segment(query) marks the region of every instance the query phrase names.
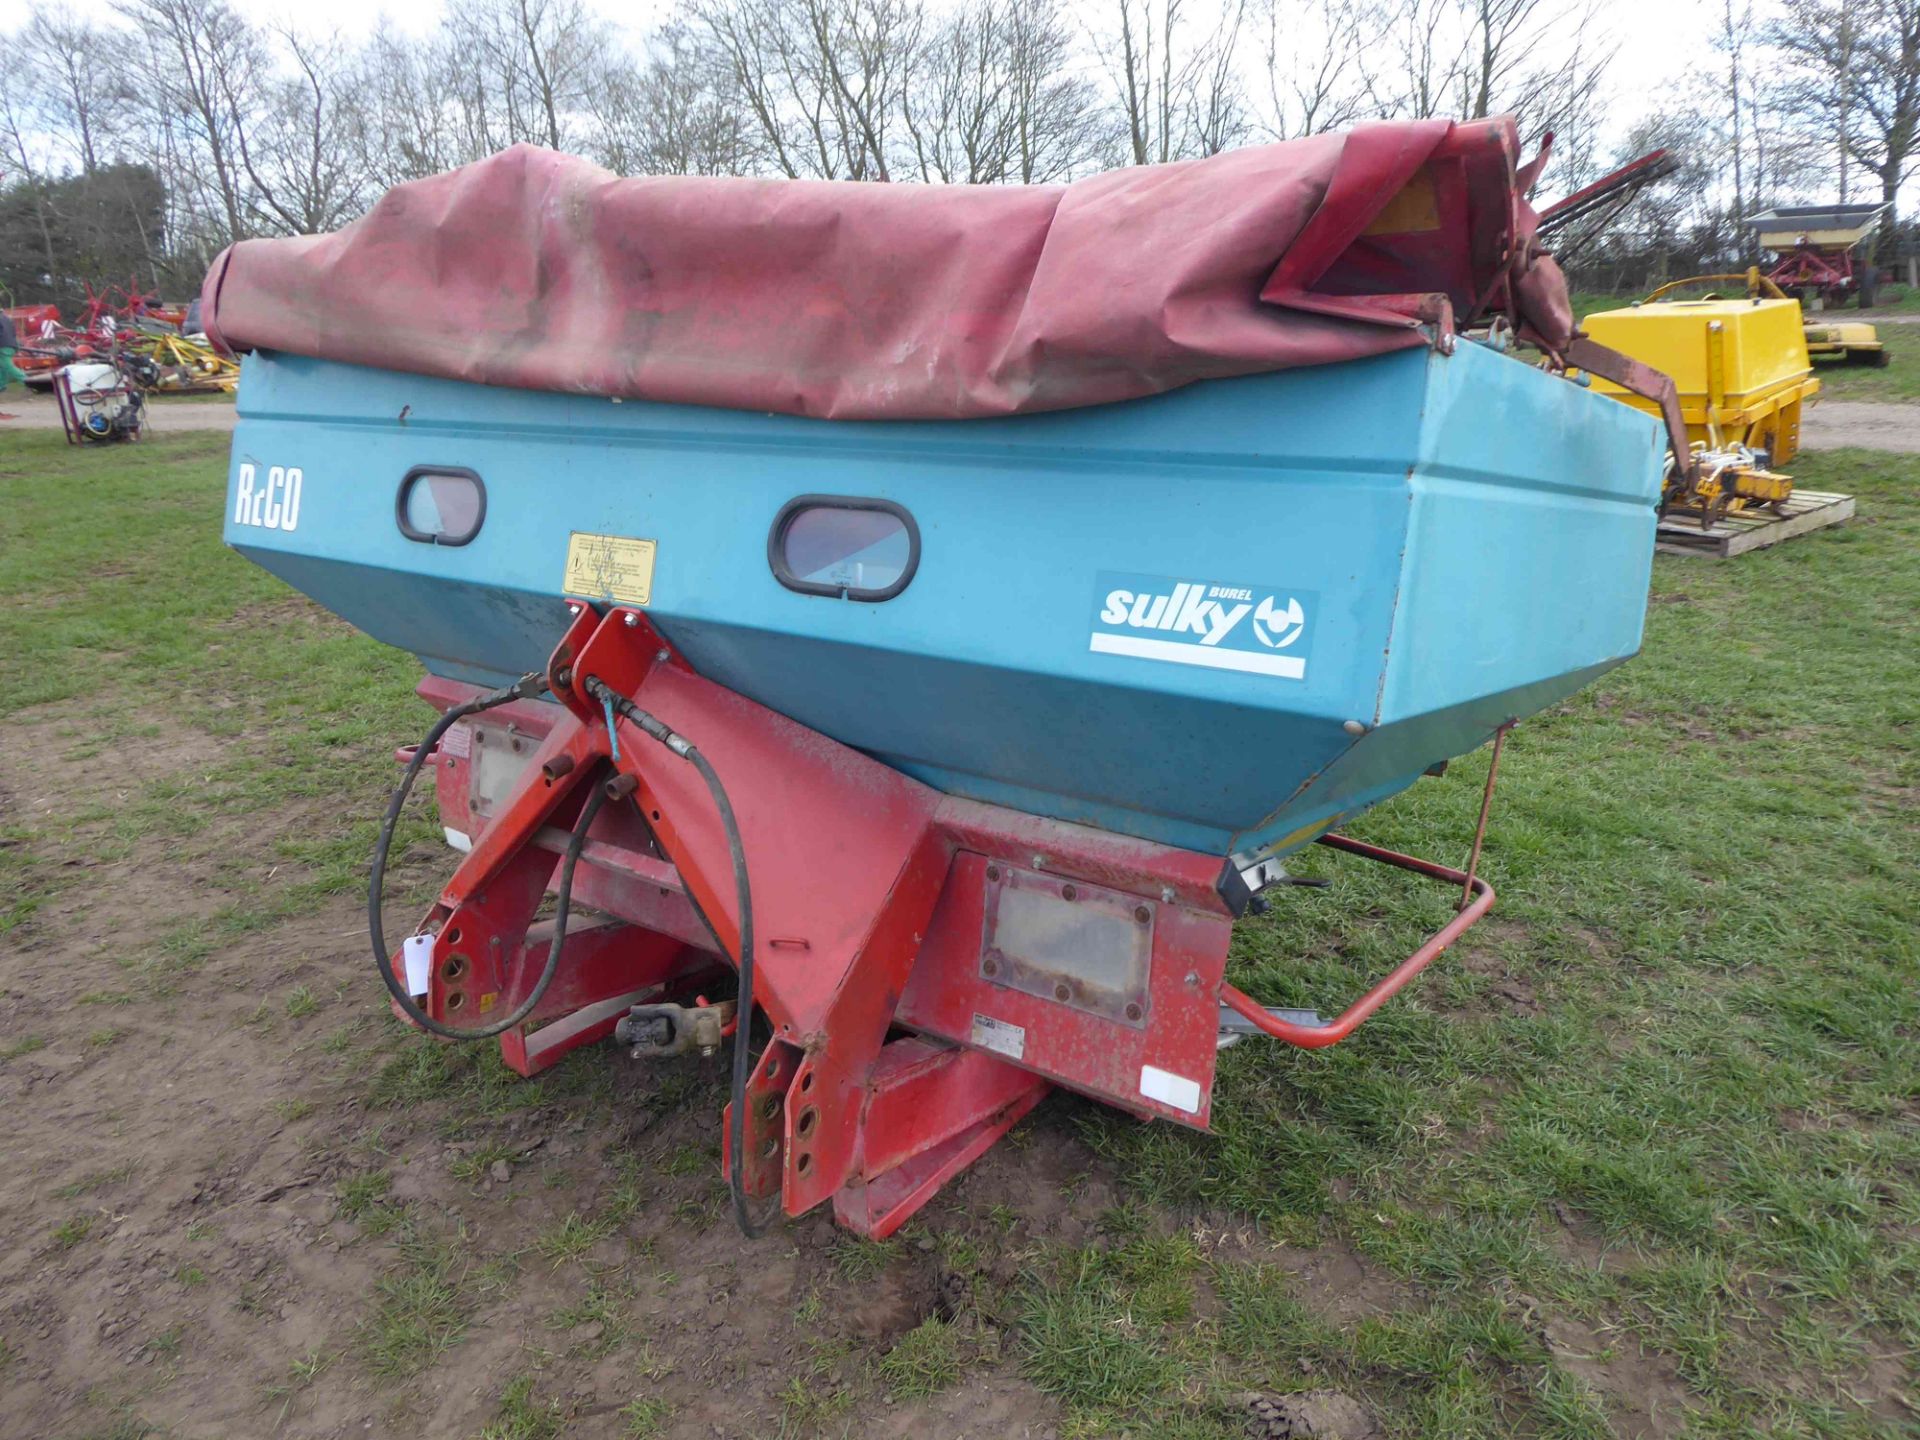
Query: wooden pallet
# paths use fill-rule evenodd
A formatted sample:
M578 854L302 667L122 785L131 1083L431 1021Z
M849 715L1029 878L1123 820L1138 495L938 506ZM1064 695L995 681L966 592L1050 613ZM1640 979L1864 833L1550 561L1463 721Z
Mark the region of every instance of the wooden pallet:
M1678 515L1660 520L1657 528L1656 549L1661 553L1726 558L1775 544L1821 528L1839 524L1855 515L1855 500L1852 496L1795 489L1786 503L1784 516L1765 508L1732 515L1703 531L1696 521Z

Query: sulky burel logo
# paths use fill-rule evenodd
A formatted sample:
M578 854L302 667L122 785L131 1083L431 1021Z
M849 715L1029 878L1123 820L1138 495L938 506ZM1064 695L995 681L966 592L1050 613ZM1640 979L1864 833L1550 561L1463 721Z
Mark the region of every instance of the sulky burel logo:
M1318 598L1314 593L1263 585L1244 585L1146 575L1106 572L1098 575L1090 648L1092 652L1304 680L1310 640L1307 629Z

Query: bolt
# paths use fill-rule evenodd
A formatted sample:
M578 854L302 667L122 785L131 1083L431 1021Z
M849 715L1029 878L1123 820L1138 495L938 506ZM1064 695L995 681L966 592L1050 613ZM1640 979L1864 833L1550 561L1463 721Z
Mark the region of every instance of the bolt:
M1352 736L1363 736L1367 733L1369 727L1362 721L1355 719L1351 719L1344 722L1342 727L1345 733Z
M583 606L573 603L569 603L567 607L570 615L578 616L581 612Z
M986 870L986 879L989 881L998 881L1000 878L1000 871L998 866L989 865Z
M1189 971L1184 978L1184 982L1188 988L1198 988L1201 978L1197 971Z
M1151 910L1145 905L1138 905L1134 911L1134 917L1138 923L1144 924L1149 923L1151 916Z
M981 969L983 975L990 977L997 974L999 968L998 963L993 957L983 958Z
M1064 900L1071 901L1077 899L1077 889L1074 885L1069 883L1062 886L1061 895Z
M627 612L624 617L624 623L627 628L635 628L639 623L639 616L633 612Z
M1031 858L1031 864L1035 869L1045 868L1048 862L1048 857L1044 854L1035 853Z
M667 663L671 657L670 651L664 647L656 652L655 659L657 663Z
M1171 904L1176 900L1176 894L1172 887L1162 887L1160 897L1163 903Z
M1124 1009L1124 1014L1129 1021L1137 1021L1141 1019L1143 1012L1142 1008L1137 1002L1129 1002Z
M1069 1000L1071 996L1071 989L1066 983L1062 982L1055 986L1054 993L1056 999L1063 1002Z

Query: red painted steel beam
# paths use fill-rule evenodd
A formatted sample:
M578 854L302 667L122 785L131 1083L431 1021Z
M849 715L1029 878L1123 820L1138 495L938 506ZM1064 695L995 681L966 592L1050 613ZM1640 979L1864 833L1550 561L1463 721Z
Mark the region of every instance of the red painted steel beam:
M1036 1099L1052 1087L1047 1081L985 1052L912 1037L888 1044L871 1072L861 1118L860 1177L871 1182L928 1149L974 1128L1019 1101ZM808 1124L804 1102L796 1120L796 1129Z
M1622 166L1588 185L1569 194L1540 212L1538 233L1546 235L1620 194L1637 190L1674 172L1680 162L1664 148L1654 150Z

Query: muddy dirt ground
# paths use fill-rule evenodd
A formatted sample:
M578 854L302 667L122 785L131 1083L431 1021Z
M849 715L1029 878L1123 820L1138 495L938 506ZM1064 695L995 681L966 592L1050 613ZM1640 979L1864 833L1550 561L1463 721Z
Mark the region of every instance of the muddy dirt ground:
M750 1244L732 1227L717 1166L722 1063L635 1064L600 1046L530 1107L462 1053L424 1046L393 1059L398 1033L368 973L363 910L344 901L258 934L128 1002L122 940L154 920L213 912L215 858L236 845L270 854L278 833L309 818L297 812L217 825L186 843L155 839L104 865L81 842L59 858L91 873L11 947L1 1004L8 1034L37 1038L0 1068L8 1162L0 1174L0 1321L5 1437L544 1437L660 1436L686 1440L789 1434L1001 1440L1059 1436L1059 1408L1006 1355L1005 1309L1031 1242L1085 1244L1121 1193L1074 1132L1075 1102L1057 1096L933 1203L918 1238L877 1246L851 1240L822 1212ZM194 786L224 761L218 745L190 735L148 745L106 777L77 714L58 708L0 748L0 797L15 823L112 804L135 787ZM1193 1226L1198 1246L1280 1264L1342 1325L1407 1300L1407 1290L1343 1248L1290 1249L1224 1222ZM950 1322L966 1361L960 1380L933 1398L904 1399L880 1384L844 1386L931 1316ZM1373 1434L1364 1410L1353 1406L1327 1435ZM530 1408L502 1410L514 1379L534 1381ZM369 1379L369 1359L390 1347L394 1373Z
M176 915L216 903L203 881L207 857L228 845L271 846L273 818L178 845L157 843L92 876L85 900L56 905L15 956L5 983L9 1030L45 1041L0 1069L0 1103L11 1118L0 1188L0 1292L12 1347L5 1374L7 1437L112 1434L121 1416L193 1436L475 1435L496 1416L504 1381L537 1370L540 1395L572 1413L568 1435L629 1435L631 1418L618 1413L640 1387L672 1392L671 1437L776 1433L789 1379L905 1335L929 1315L962 1310L934 1252L903 1245L855 1261L825 1216L750 1247L721 1215L715 1144L720 1062L662 1071L595 1052L606 1081L531 1108L478 1117L455 1143L443 1138L459 1098L377 1104L365 1045L390 1025L367 982L363 915L342 903L221 952L162 998L128 1005L86 1003L125 985L118 938L156 913ZM294 1372L353 1346L379 1287L397 1271L388 1228L409 1201L419 1210L420 1244L449 1248L445 1273L467 1332L456 1361L422 1386L380 1391L340 1373L299 1385ZM1020 1225L1072 1231L1113 1201L1100 1180L1061 1191L1089 1162L1055 1117L980 1168L952 1197L960 1215L971 1191L1014 1205ZM852 1435L1049 1436L1051 1406L1031 1388L990 1363L933 1405L879 1405L849 1422ZM93 767L64 757L86 745L56 723L13 737L0 762L0 786L25 817L110 799ZM185 782L221 758L210 746L182 745L111 783ZM643 1193L619 1197L619 1231L560 1247L569 1218L605 1213L622 1175L639 1175ZM555 1327L589 1275L628 1298L619 1315ZM393 1179L374 1203L357 1207L353 1181L378 1169ZM843 1298L802 1324L794 1316L819 1286ZM290 993L325 996L311 1014L288 1014ZM506 1152L463 1181L461 1157Z

